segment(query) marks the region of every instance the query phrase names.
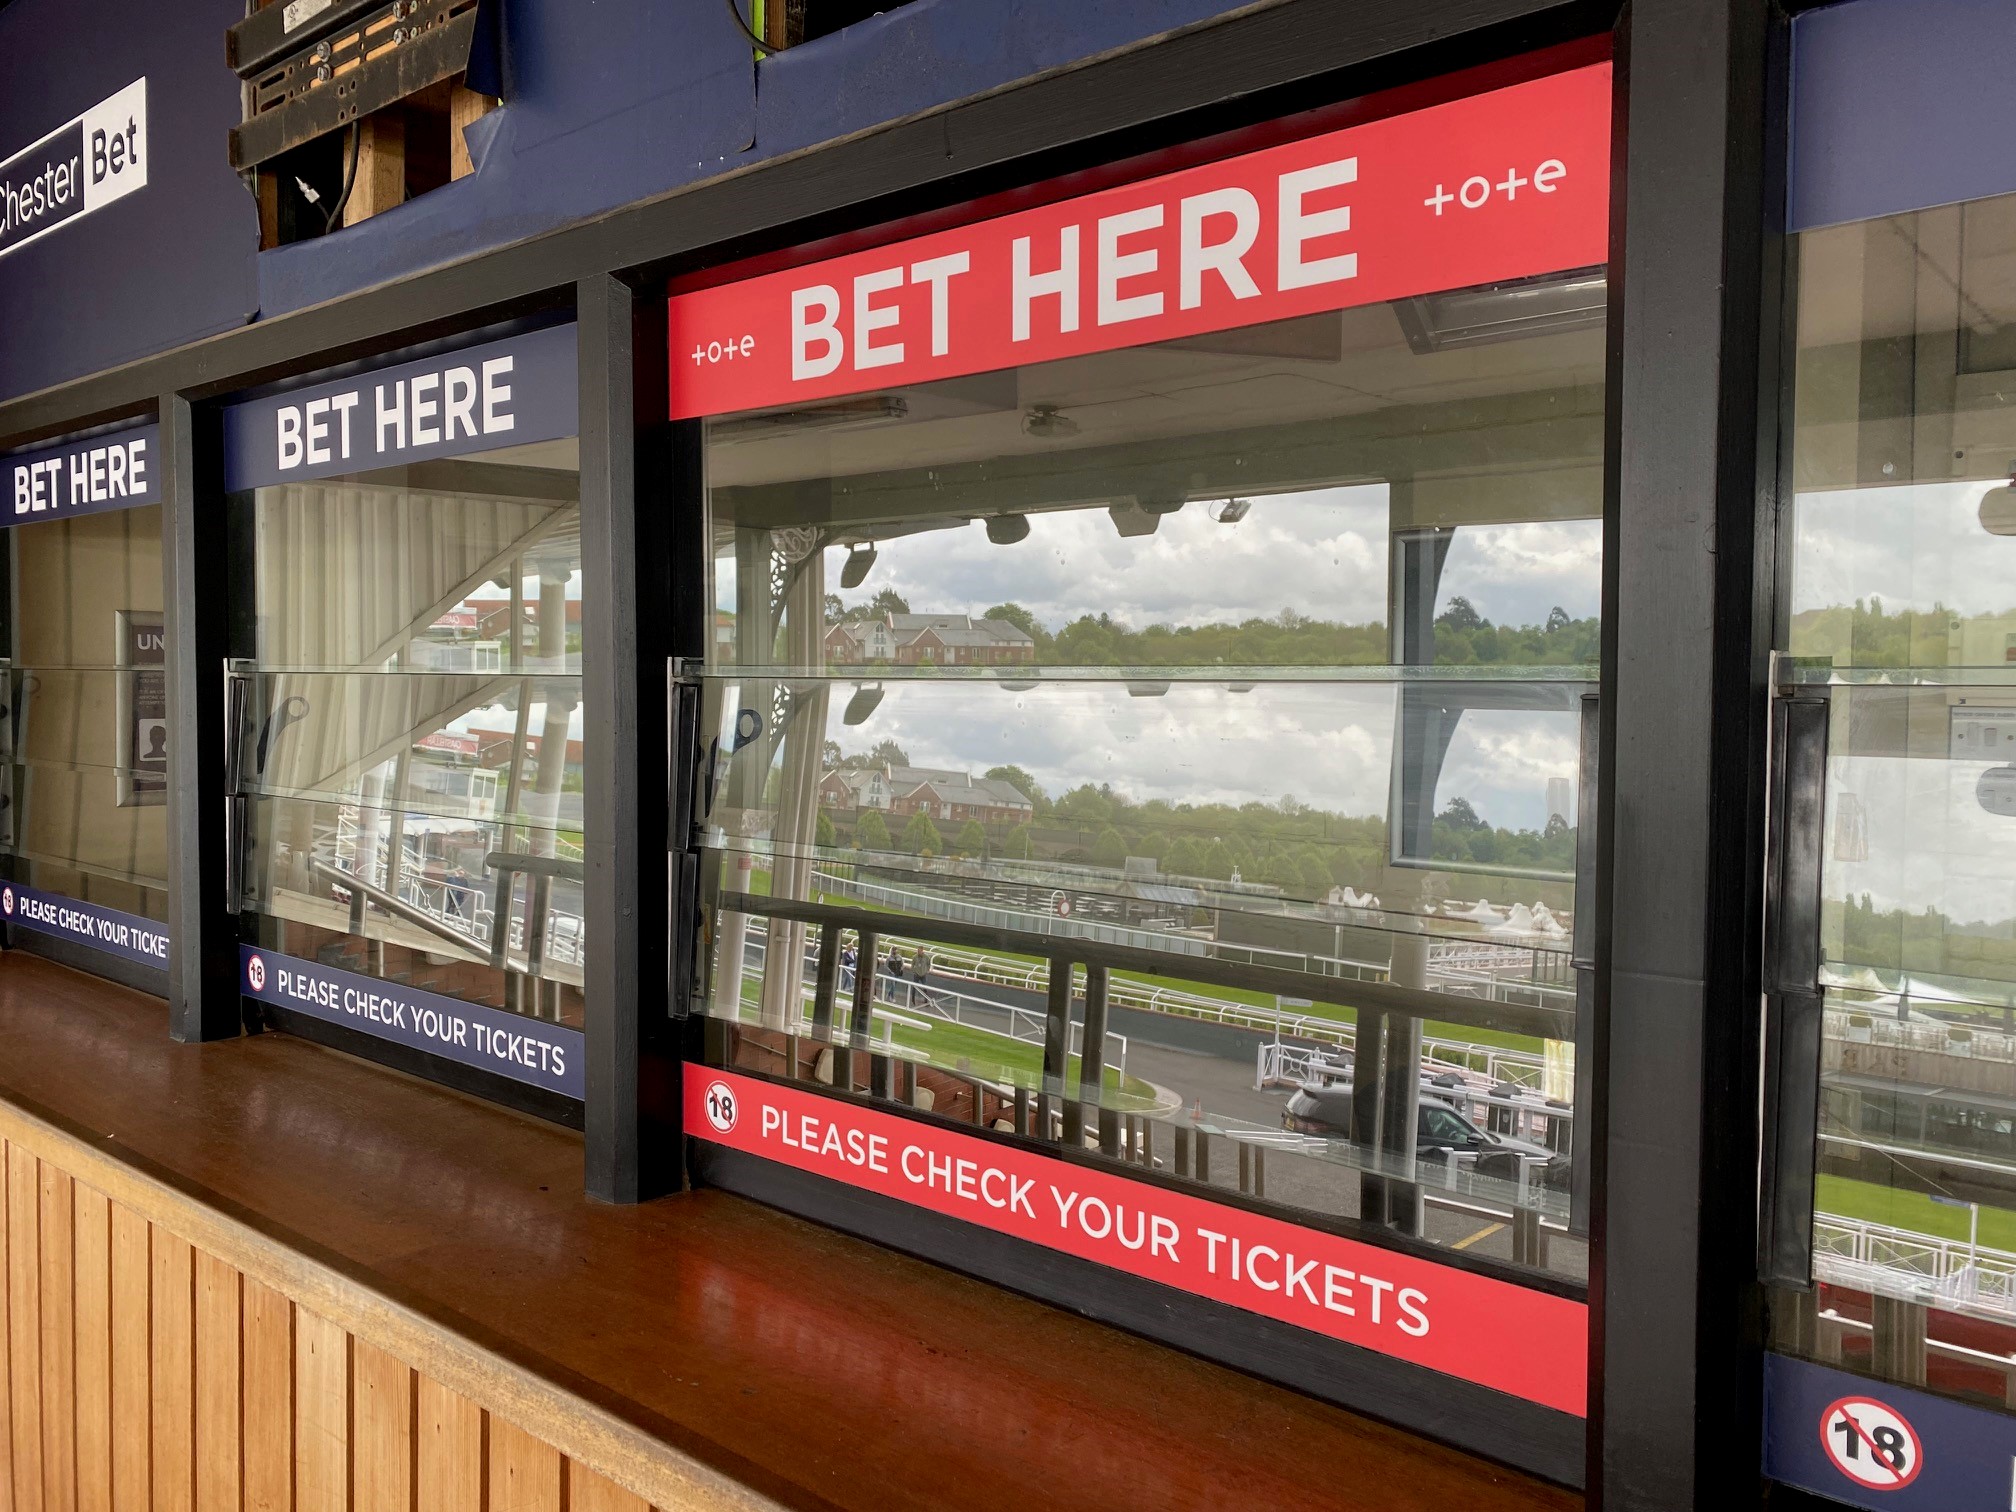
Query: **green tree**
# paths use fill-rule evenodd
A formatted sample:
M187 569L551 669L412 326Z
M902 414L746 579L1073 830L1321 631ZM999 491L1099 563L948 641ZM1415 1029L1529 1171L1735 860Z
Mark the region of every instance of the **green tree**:
M840 607L836 614L834 608L839 602L837 595L828 595L827 608L829 621L856 622L880 618L888 614L908 614L911 606L901 594L890 588L884 588L863 603Z
M831 817L822 810L817 816L815 831L815 843L821 847L833 847L837 845L837 833Z
M1026 860L1030 857L1032 850L1032 830L1030 824L1024 823L1011 831L1005 843L1004 854L1010 858Z
M892 738L884 738L867 752L853 754L844 757L836 764L854 769L868 769L886 766L908 766L910 762L907 753L901 745Z
M1118 869L1124 865L1128 853L1126 841L1117 829L1109 826L1101 830L1092 847L1092 859L1094 864L1105 868Z
M1299 855L1294 862L1297 894L1312 900L1320 900L1326 896L1333 885L1327 868L1321 860Z
M1446 823L1453 829L1461 831L1481 831L1489 828L1485 821L1479 816L1466 798L1459 796L1452 798L1441 814L1437 816L1437 822Z
M987 838L985 830L977 820L968 820L960 830L955 841L955 848L960 854L971 857L984 857L987 849Z
M1203 861L1199 874L1207 878L1227 881L1230 877L1235 864L1230 850L1223 840L1214 838L1204 850Z
M860 849L885 852L891 849L891 839L885 822L878 811L870 810L862 814L855 827L853 837L855 846Z
M1180 836L1170 844L1161 861L1162 870L1173 875L1191 877L1203 875L1204 859L1203 850L1195 840L1187 836Z
M1029 610L1017 603L1011 601L994 606L986 611L983 618L1001 620L1013 624L1022 630L1039 646L1050 639L1047 631Z
M1456 596L1451 599L1442 614L1436 617L1434 623L1438 630L1444 628L1460 632L1477 630L1488 626L1489 622L1480 615L1470 600L1462 596Z
M1019 765L1007 764L989 768L984 774L988 779L1006 781L1023 794L1039 812L1047 806L1048 800L1043 787Z
M929 815L920 810L913 815L903 831L902 842L905 849L918 855L937 854L943 850L943 842L939 831Z
M1087 783L1068 792L1055 804L1055 811L1058 816L1072 822L1104 827L1110 824L1114 813L1114 805L1111 799Z

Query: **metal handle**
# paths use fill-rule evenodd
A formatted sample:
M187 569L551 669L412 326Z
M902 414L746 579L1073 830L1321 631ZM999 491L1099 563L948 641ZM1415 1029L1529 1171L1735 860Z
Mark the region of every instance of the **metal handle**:
M1812 1286L1813 1223L1824 1005L1819 988L1827 749L1831 704L1826 695L1802 694L1780 699L1773 709L1772 827L1767 865L1765 1074L1758 1269L1765 1282L1804 1291Z
M1767 991L1808 994L1816 992L1821 962L1820 951L1822 871L1825 836L1826 768L1831 701L1824 695L1803 694L1779 699L1773 709L1774 764L1771 799L1774 822L1768 866L1771 886L1767 900Z
M1601 712L1599 694L1590 691L1581 696L1580 707L1574 889L1570 965L1574 973L1575 1008L1573 1104L1584 1132L1594 1127L1591 1116L1596 1105L1597 1060L1594 955L1600 899L1599 797L1600 793ZM1570 1173L1570 1231L1584 1236L1589 1232L1593 1182L1591 1141L1583 1137L1573 1152ZM1571 1142L1578 1132L1571 1126Z
M1585 693L1580 700L1578 775L1575 858L1574 905L1570 966L1584 972L1593 969L1594 932L1599 852L1597 826L1600 784L1600 699L1596 693Z
M692 1011L701 925L700 854L693 848L695 824L711 803L715 760L712 750L703 758L700 748L702 686L695 663L673 657L667 666L667 778L669 801L667 852L669 917L667 932L667 1000L672 1018L687 1018Z
M692 844L696 815L705 808L700 786L711 774L711 764L696 760L700 725L700 688L675 676L670 679L668 689L668 779L670 803L668 848L682 851Z
M247 800L242 791L242 767L248 680L235 672L227 659L224 668L225 764L225 801L224 805L226 912L236 917L241 911L247 837Z

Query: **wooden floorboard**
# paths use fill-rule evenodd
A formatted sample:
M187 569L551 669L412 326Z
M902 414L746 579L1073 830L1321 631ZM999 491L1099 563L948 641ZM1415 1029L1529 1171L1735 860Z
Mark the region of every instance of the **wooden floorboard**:
M418 1317L465 1357L544 1382L622 1426L629 1437L787 1506L883 1512L1020 1507L1348 1507L1369 1512L1576 1508L1579 1497L1297 1394L715 1191L622 1209L583 1199L579 1136L278 1034L198 1047L171 1043L161 1003L17 952L0 957L0 1100L120 1167L97 1178L110 1198L108 1279L112 1505L159 1507L191 1505L190 1449L204 1413L192 1398L191 1351L224 1339L226 1300L199 1306L190 1243L121 1214L120 1170L302 1259L305 1267L387 1300L383 1317ZM283 1382L316 1442L294 1447L356 1471L352 1451L377 1454L390 1418L369 1405L353 1445L357 1377L342 1328L261 1289L247 1269L240 1325L247 1398ZM510 1471L510 1505L560 1508L576 1483L538 1421L529 1440L425 1377L426 1361L397 1355L419 1369L408 1427L415 1500L429 1507L471 1506L484 1461ZM34 1398L42 1367L39 1171L33 1158L7 1161L6 1367L12 1380L13 1490L42 1485L44 1428ZM243 1426L244 1506L284 1506L262 1420L248 1410ZM398 1365L367 1359L366 1402L398 1389ZM577 1507L602 1506L605 1488L583 1476ZM398 1353L354 1317L343 1326ZM142 1454L128 1450L137 1411Z

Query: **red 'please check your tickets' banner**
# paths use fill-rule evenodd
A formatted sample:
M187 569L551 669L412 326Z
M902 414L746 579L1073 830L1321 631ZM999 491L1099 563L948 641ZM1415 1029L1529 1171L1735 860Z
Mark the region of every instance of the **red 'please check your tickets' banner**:
M1579 1416L1586 1414L1587 1308L1580 1302L872 1108L723 1071L693 1067L686 1082L685 1130L698 1138L902 1201Z
M1603 263L1606 256L1611 65L1602 63L815 264L674 295L669 302L672 419L822 400Z

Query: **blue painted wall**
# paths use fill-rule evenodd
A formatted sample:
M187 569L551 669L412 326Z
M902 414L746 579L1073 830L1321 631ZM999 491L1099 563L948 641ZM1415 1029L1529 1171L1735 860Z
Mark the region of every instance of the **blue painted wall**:
M758 64L719 0L506 0L504 56L508 103L474 175L332 238L276 250L260 258L260 305L269 314L304 306L672 191L729 170L913 114L1241 7L1223 0L919 0Z
M504 107L476 127L474 174L335 236L258 254L252 201L225 165L225 134L238 116L238 82L223 63L223 30L244 10L239 0L17 0L0 10L0 159L146 72L156 161L148 190L0 263L0 399L21 394L262 316L269 317L479 254L754 163L977 94L1243 7L1224 0L919 0L758 64L719 0L502 0Z
M256 308L257 206L225 162L225 135L239 116L237 81L222 62L224 29L244 12L242 0L17 0L0 11L0 160L5 160L143 76L148 80L148 186L0 258L0 398L28 392L242 324Z
M1795 231L2016 191L2016 130L2012 130L2011 66L2016 57L2016 0L1858 0L1800 15L1794 22L1792 144L1788 220Z

